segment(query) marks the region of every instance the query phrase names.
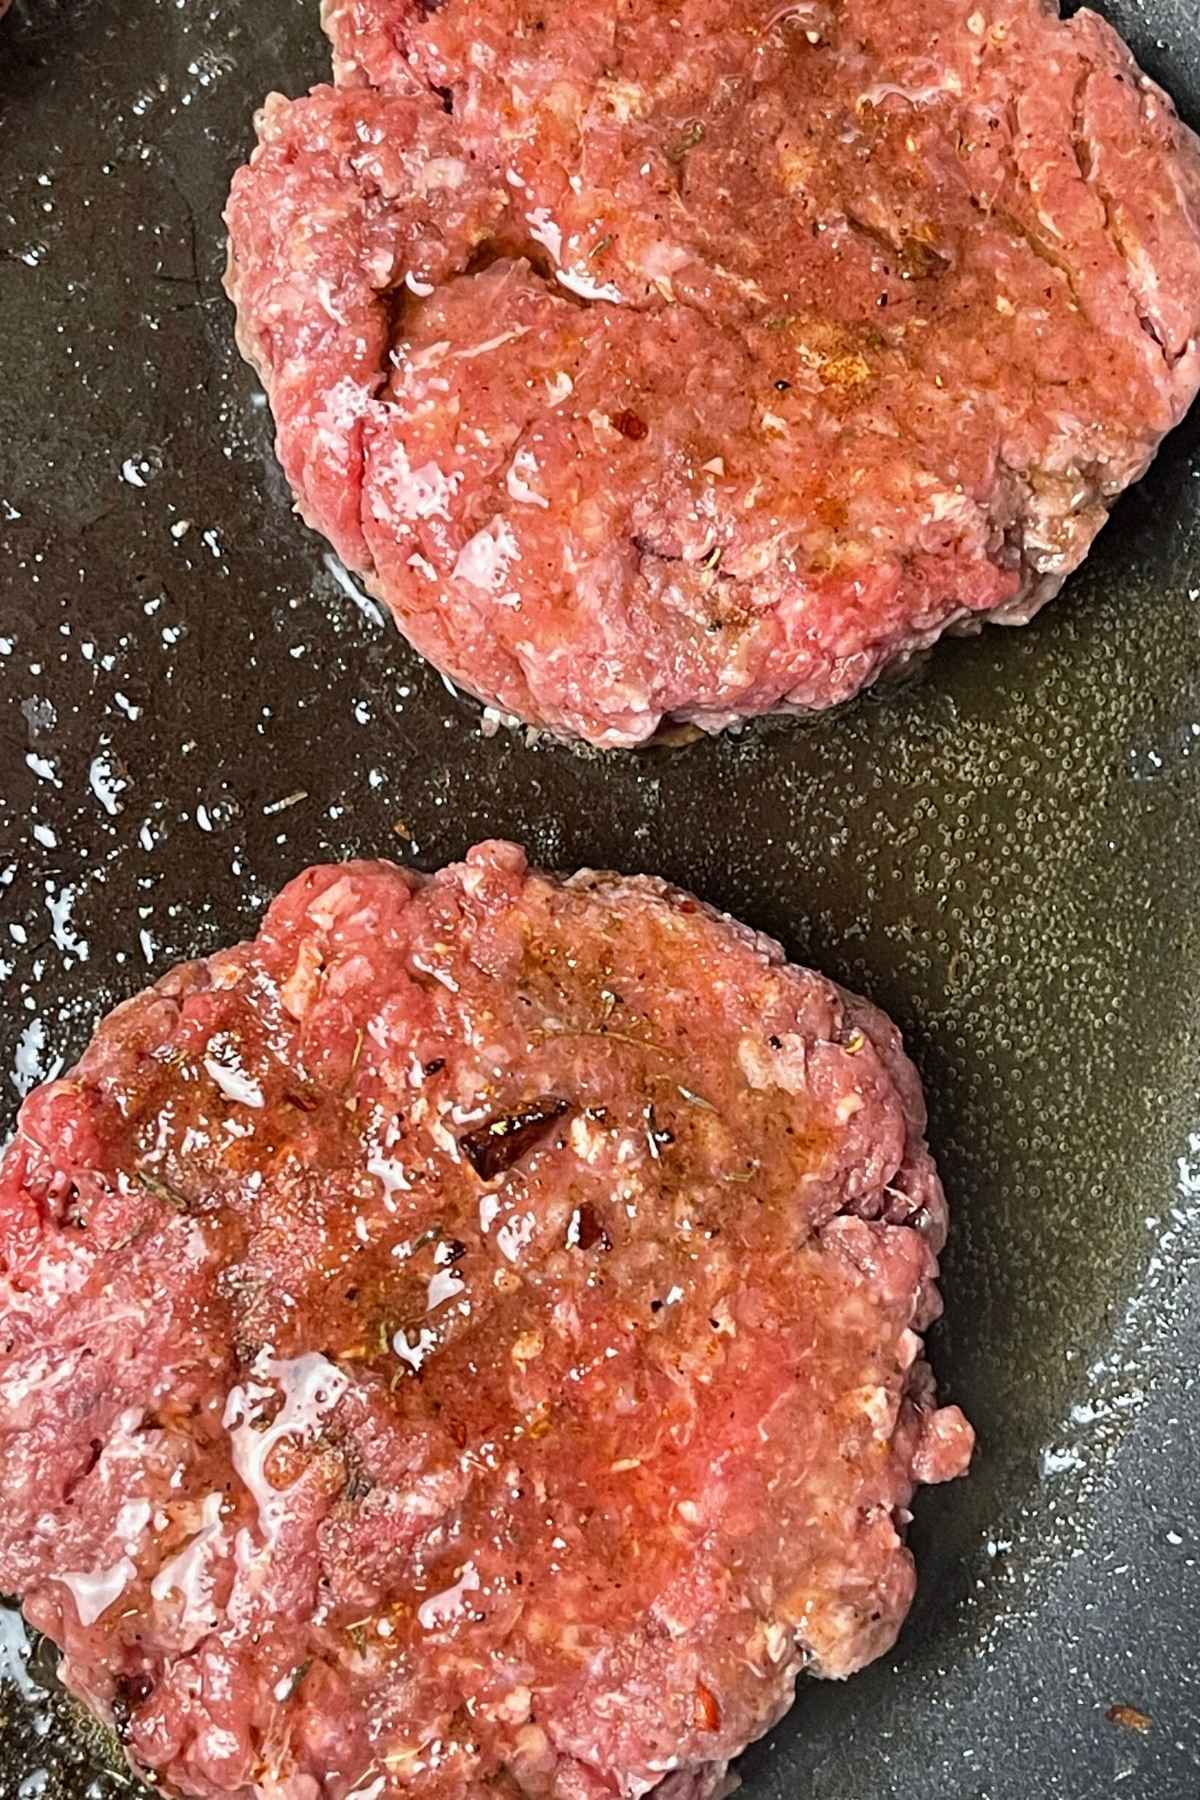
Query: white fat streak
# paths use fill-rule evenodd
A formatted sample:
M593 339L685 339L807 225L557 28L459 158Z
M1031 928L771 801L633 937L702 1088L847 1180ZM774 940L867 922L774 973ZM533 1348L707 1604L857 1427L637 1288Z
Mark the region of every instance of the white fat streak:
M481 1198L478 1211L479 1222L481 1231L486 1234L491 1228L501 1209L501 1199L496 1193L485 1193Z
M348 1377L320 1353L311 1352L292 1359L258 1358L252 1368L257 1380L230 1390L222 1422L231 1434L234 1468L257 1505L260 1530L267 1545L274 1543L286 1512L286 1491L273 1488L265 1469L275 1446L288 1438L310 1439L320 1431L322 1418L338 1404L348 1385ZM284 1394L284 1405L266 1430L254 1429L261 1415L262 1402L273 1392L264 1382L276 1385Z
M531 230L531 234L549 253L557 264L561 259L562 235L560 228L547 208L540 207L525 215Z
M512 498L522 503L548 508L550 503L547 498L529 486L527 477L538 472L539 465L533 453L527 449L521 449L515 455L506 475L506 487Z
M113 1604L136 1574L136 1566L128 1556L123 1556L107 1568L90 1572L63 1572L57 1578L73 1595L81 1626L88 1627Z
M437 1117L429 1120L426 1127L433 1142L453 1162L461 1161L457 1140L451 1131Z
M516 1215L507 1221L496 1234L497 1244L508 1261L512 1263L517 1262L523 1249L532 1239L536 1226L536 1216L532 1211Z
M572 1122L568 1135L571 1148L576 1156L590 1164L596 1162L608 1147L609 1139L603 1131L599 1130L582 1116L577 1116Z
M227 1066L209 1057L204 1059L204 1066L210 1077L229 1099L253 1108L262 1108L265 1103L261 1089L255 1081L242 1070Z
M194 1267L198 1267L208 1260L210 1252L208 1242L203 1230L199 1224L193 1223L189 1227L184 1246L184 1257Z
M459 984L447 971L429 963L414 955L412 959L413 966L420 972L428 975L437 981L451 993L459 993Z
M858 105L878 105L881 100L894 97L902 99L915 106L932 103L949 95L957 96L962 94L962 82L954 71L947 71L943 82L920 85L907 85L893 82L881 81L863 90L859 97Z
M496 592L505 586L509 567L519 555L517 541L511 527L504 518L497 516L463 545L458 554L452 575L485 592Z
M454 360L474 359L490 352L508 342L523 337L531 328L527 326L520 326L506 331L478 344L454 353Z
M423 371L439 364L451 350L451 340L442 339L409 351L405 357L402 353L397 353L397 360L406 362L413 370ZM445 384L441 383L441 391L446 391Z
M48 1393L72 1378L77 1367L78 1355L72 1352L55 1364L46 1350L40 1350L24 1363L16 1363L0 1380L0 1405L7 1416L6 1423L22 1425L29 1422L18 1412L33 1395Z
M473 1562L468 1562L464 1567L458 1580L452 1587L424 1601L418 1609L418 1621L425 1630L434 1630L444 1627L465 1614L469 1609L465 1596L469 1593L478 1590L481 1584L479 1576Z
M355 1788L346 1796L346 1800L376 1800L386 1784L386 1776L380 1775L372 1782L368 1786Z
M315 287L318 299L322 308L329 318L338 324L346 324L345 315L335 306L332 285L326 277L320 277L316 280Z
M308 916L321 929L330 930L343 910L355 900L355 889L353 881L347 876L343 876L332 883L308 908Z
M573 292L584 298L619 303L624 299L620 290L610 283L597 283L586 270L572 269L558 269L556 278L559 282Z
M370 388L348 376L344 376L330 387L325 396L321 413L318 420L319 425L341 432L348 431L369 409L372 397Z
M449 521L449 506L463 480L461 472L446 473L432 460L413 470L403 444L396 444L388 461L380 467L380 478L397 513L406 518L440 517Z

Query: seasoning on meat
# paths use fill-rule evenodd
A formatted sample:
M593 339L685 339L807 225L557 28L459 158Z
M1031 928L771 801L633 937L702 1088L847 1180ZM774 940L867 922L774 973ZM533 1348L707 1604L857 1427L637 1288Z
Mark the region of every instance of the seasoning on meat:
M293 102L272 94L257 117L258 147L231 187L229 282L241 348L258 370L275 414L278 453L303 514L387 606L420 652L503 715L606 746L638 745L661 728L719 730L751 715L830 708L952 633L1031 618L1081 562L1119 493L1140 476L1200 385L1200 146L1112 29L1086 7L1061 20L1047 0L645 0L544 0L533 13L523 0L324 0L335 81Z
M563 882L531 871L516 846L490 842L428 879L377 861L308 870L273 902L254 941L180 968L105 1019L75 1070L29 1096L0 1168L0 1583L63 1651L60 1672L156 1786L203 1800L630 1800L660 1786L665 1800L706 1800L727 1789L727 1763L787 1709L799 1673L841 1678L891 1647L916 1582L903 1537L915 1485L963 1473L973 1437L957 1407L938 1407L920 1335L934 1318L947 1208L924 1139L923 1097L894 1027L872 1008L661 881L587 873ZM137 1176L149 1158L193 1204L183 1210Z
M145 1169L137 1169L134 1173L134 1179L149 1192L166 1204L181 1211L186 1211L189 1204L187 1198L168 1183Z

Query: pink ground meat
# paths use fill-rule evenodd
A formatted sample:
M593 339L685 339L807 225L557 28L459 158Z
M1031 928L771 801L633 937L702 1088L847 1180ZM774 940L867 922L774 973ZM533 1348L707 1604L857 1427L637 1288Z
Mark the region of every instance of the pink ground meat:
M920 1335L940 1309L935 1283L947 1209L926 1148L920 1085L888 1021L820 976L786 964L777 946L656 881L586 873L564 882L530 871L516 847L493 842L430 879L379 862L310 869L279 896L255 941L178 970L107 1018L74 1072L30 1096L0 1173L0 1584L64 1650L63 1675L153 1780L207 1800L524 1796L537 1800L712 1794L730 1758L788 1707L798 1673L843 1677L889 1648L911 1602L915 1573L903 1540L914 1485L963 1473L973 1436L957 1407L937 1408Z
M716 730L753 714L833 706L950 631L1028 619L1083 559L1115 496L1140 475L1200 384L1200 146L1110 28L1087 10L1064 22L1038 0L843 0L664 0L632 9L618 0L330 0L335 82L294 101L271 95L258 118L258 149L235 179L227 213L239 340L270 394L282 461L304 516L387 605L418 650L501 713L603 745L639 744L666 718Z

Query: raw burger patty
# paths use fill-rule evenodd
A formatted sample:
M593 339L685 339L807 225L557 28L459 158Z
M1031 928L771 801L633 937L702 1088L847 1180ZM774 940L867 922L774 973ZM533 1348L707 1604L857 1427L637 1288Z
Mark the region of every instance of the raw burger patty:
M785 1709L799 1671L842 1677L891 1646L915 1586L903 1535L914 1485L962 1473L972 1434L957 1407L937 1408L919 1334L935 1316L946 1204L925 1144L920 1086L893 1027L876 1011L663 882L586 873L564 882L530 871L516 847L492 842L430 880L381 862L311 869L282 893L254 942L179 969L106 1020L75 1072L30 1097L0 1175L0 1584L64 1650L63 1674L155 1779L195 1795L308 1800L407 1794L633 1800L662 1781L673 1798L711 1794L731 1757Z
M330 0L336 86L264 105L254 158L235 178L227 215L240 342L271 396L281 458L304 516L387 604L418 650L502 712L604 745L637 744L666 717L717 729L749 714L830 707L950 630L1028 619L1082 559L1116 495L1141 474L1200 383L1200 146L1109 26L1086 10L1065 23L1037 0L646 0Z

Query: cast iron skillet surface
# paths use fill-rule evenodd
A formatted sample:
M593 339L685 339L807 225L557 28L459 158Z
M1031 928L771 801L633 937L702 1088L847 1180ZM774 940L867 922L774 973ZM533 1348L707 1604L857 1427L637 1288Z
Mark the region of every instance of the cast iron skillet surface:
M961 1402L980 1429L972 1480L923 1496L913 1532L921 1595L895 1654L843 1687L804 1683L794 1712L742 1762L748 1800L1078 1800L1096 1795L1195 1800L1200 1791L1200 1415L1193 1374L1200 1359L1200 414L1171 441L1145 484L1124 502L1080 579L1032 628L943 646L924 679L803 727L792 722L681 750L602 757L480 733L478 716L420 664L291 514L262 399L232 346L219 209L261 96L326 77L315 0L17 0L0 33L0 934L0 1079L6 1123L23 1088L78 1055L98 1014L177 962L250 933L268 896L310 860L382 853L437 867L489 833L517 836L540 862L659 871L780 937L791 954L870 994L902 1023L929 1088L933 1141L956 1209L935 1354L946 1397ZM0 1797L113 1800L134 1786L58 1696L44 1646L31 1674L15 1648L0 1693ZM1110 0L1109 15L1200 124L1200 21L1194 0ZM1145 1735L1105 1717L1115 1704L1150 1715ZM0 1612L0 1642L19 1643L15 1616Z

